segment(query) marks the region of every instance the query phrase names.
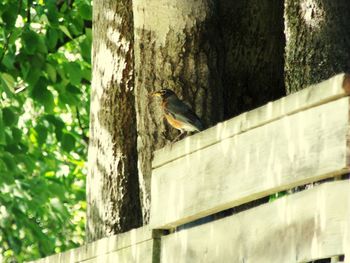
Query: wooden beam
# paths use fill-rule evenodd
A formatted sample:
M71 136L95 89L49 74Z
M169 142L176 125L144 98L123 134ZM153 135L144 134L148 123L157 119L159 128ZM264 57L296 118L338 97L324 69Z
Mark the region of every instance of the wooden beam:
M345 97L283 118L259 127L220 141L210 146L194 152L154 169L152 179L152 188L151 227L163 229L171 228L220 211L290 188L345 173L349 170L347 155L348 147L347 142L349 119L349 98Z
M298 92L270 103L251 111L242 114L234 118L216 125L202 132L189 137L175 144L161 149L155 152L154 158L152 166L155 168L177 159L181 157L209 146L225 139L284 117L310 108L350 95L350 75L346 74L340 74L319 84L311 86Z
M159 246L160 232L151 230L148 225L140 228L129 231L128 232L104 238L77 248L32 262L33 263L76 263L85 262L83 263L102 262L106 263L113 262L125 263L134 262L150 262L148 263L159 262L154 260L159 252Z
M270 263L293 262L297 263L308 262L323 258L330 258L336 255L341 255L345 253L345 261L350 262L350 254L346 254L349 250L350 244L350 194L348 181L339 181L323 184L315 187L277 200L273 202L206 224L165 236L161 238L161 262L166 263L189 262L236 262L245 263L266 262Z

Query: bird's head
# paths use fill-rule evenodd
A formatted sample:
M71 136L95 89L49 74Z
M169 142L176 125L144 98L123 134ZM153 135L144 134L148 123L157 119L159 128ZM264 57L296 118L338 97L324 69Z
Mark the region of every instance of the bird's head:
M161 90L154 92L149 95L153 96L157 96L163 98L161 99L165 99L171 96L176 96L176 95L172 90L168 89L161 89Z

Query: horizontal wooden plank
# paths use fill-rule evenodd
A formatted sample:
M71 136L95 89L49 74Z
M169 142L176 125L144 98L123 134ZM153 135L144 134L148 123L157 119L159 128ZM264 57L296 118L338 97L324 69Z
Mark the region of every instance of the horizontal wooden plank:
M308 190L284 197L273 202L209 223L162 237L161 244L161 263L202 262L209 263L213 262L262 263L279 263L284 262L293 263L310 262L317 259L345 254L345 261L350 263L350 220L350 186L348 181L340 181L323 184Z
M152 181L152 188L151 227L158 228L171 228L219 211L242 204L273 193L299 185L348 172L347 149L347 139L349 116L349 98L345 97L286 117L221 141L215 144L170 162L153 170Z
M153 241L149 240L120 250L105 254L99 256L82 262L83 263L131 263L129 262L138 263L157 263L160 261L153 261L153 245L154 245Z
M220 141L265 124L294 113L347 96L350 94L350 75L346 74L340 74L319 84L311 86L298 92L273 102L271 102L259 108L242 114L234 118L216 125L202 132L186 138L185 139L170 146L165 147L155 152L154 159L152 165L155 168L186 155L203 148L207 147Z
M110 258L118 257L127 259L130 258L138 258L140 253L143 253L145 244L148 246L152 246L154 239L160 236L157 231L153 231L147 226L146 226L120 234L105 238L99 240L74 249L35 261L32 263L76 263L88 260L94 260L107 255ZM148 262L146 261L117 261L120 262ZM129 256L128 253L132 253Z

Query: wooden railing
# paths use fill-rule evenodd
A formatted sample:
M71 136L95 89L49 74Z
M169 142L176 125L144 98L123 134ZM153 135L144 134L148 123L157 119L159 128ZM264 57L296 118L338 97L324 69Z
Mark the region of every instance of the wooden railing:
M350 186L348 178L350 157L349 146L349 112L350 76L341 74L328 80L241 115L156 152L153 163L151 220L149 226L91 244L75 250L51 257L39 262L206 262L302 263L325 259L321 262L350 262ZM267 198L282 191L288 193L274 201L266 202ZM254 200L265 200L261 206L254 206Z

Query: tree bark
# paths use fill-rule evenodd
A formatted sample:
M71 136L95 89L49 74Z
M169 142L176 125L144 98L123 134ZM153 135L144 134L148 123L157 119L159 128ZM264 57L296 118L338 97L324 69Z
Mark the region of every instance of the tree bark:
M142 217L139 196L138 173L137 169L136 128L136 122L135 103L133 91L134 80L133 75L134 62L133 45L133 23L132 0L102 0L94 2L93 31L93 75L91 97L89 158L89 167L87 185L87 238L88 242L107 236L125 231L142 225Z
M284 11L283 1L277 0L238 0L232 1L220 0L219 3L221 35L223 36L224 62L223 82L224 90L224 118L228 119L241 113L255 108L285 95L284 80L284 51L285 41L284 34L283 9Z
M285 0L285 21L286 43L285 80L287 93L291 93L304 88L309 85L319 82L341 72L350 72L350 25L349 21L350 9L350 2L347 0Z
M169 138L173 138L177 132L166 124L163 119L159 100L149 98L149 92L163 88L170 88L189 103L204 122L207 127L223 119L223 105L221 76L223 67L221 46L222 42L220 33L218 29L218 9L211 0L135 0L134 5L135 41L135 73L136 105L138 128L138 161L144 222L147 223L149 218L150 200L151 163L153 151L164 146Z

